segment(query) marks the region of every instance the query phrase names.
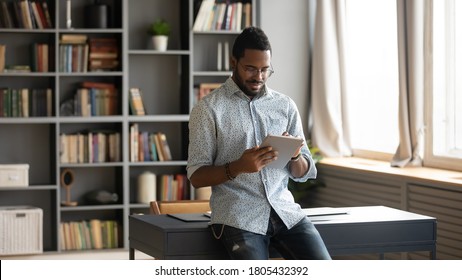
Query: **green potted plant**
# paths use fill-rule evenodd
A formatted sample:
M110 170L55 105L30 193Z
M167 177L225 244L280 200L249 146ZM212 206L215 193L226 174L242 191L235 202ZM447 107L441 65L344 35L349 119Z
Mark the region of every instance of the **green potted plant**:
M171 30L170 24L165 20L163 19L158 19L151 24L148 29L148 35L149 33L152 37L153 46L155 50L164 51L167 49L168 42L168 38L170 34Z
M309 198L310 192L314 192L317 187L323 186L323 184L320 180L316 179L312 180L309 180L305 182L296 182L289 178L288 188L292 193L294 197L295 201L305 208L311 205L306 202L310 200L310 196ZM307 140L308 146L309 149L315 164L316 165L323 157L318 147L313 146L309 140Z

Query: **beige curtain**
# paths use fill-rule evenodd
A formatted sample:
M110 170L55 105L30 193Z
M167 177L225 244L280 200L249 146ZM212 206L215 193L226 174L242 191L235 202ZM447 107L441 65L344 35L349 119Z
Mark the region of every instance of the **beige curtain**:
M351 151L348 133L348 122L346 116L346 75L345 66L346 60L344 46L345 48L345 0L324 0L320 1L316 1L316 10L315 25L312 54L311 97L311 112L312 122L311 134L313 145L318 147L324 156L333 157L347 156L351 155Z
M425 0L397 0L398 24L399 69L399 132L400 138L399 145L391 163L392 166L402 167L409 165L418 166L422 165L422 160L421 155L423 147L424 117L424 12Z

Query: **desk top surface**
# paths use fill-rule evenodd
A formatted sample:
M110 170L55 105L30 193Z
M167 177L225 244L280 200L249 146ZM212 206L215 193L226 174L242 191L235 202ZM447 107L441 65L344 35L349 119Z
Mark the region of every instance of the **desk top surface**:
M324 208L308 208L304 209L312 222L316 224L330 223L328 224L337 223L351 223L374 222L392 222L407 221L411 220L415 221L422 220L435 220L435 218L428 216L406 211L384 206L359 206L361 207ZM310 216L311 212L320 213L320 215ZM337 214L329 215L330 211L334 211L334 213L344 213L342 214ZM322 213L328 213L325 215Z
M412 221L435 221L436 219L432 217L392 208L383 206L362 206L360 207L330 208L310 208L304 209L312 222L317 225L339 224L346 223L350 224L355 223L405 222ZM165 215L133 215L129 217L131 219L151 224L155 226L160 226L165 229L181 229L186 228L190 229L197 228L203 228L209 225L209 221L191 222L187 222ZM189 215L203 215L203 213L197 213Z

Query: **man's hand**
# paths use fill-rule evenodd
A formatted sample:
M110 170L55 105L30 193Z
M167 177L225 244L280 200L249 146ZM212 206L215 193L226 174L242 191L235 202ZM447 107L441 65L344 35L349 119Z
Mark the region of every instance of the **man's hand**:
M305 145L305 141L303 141L299 148L292 156L292 158L294 158L298 156L301 152L302 147ZM281 135L289 137L293 137L295 136L291 136L288 132L285 132ZM295 138L299 138L301 137L297 137Z
M259 146L255 146L255 147L245 150L239 159L235 161L233 165L236 173L252 173L260 171L260 170L271 162L277 159L278 154L277 151L273 151L271 147L264 147L260 148Z

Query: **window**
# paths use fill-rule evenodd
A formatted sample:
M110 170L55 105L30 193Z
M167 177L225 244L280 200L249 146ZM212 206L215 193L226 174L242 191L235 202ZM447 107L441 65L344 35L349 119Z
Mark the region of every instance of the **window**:
M399 143L398 104L399 90L398 67L397 16L396 1L380 0L350 0L346 2L346 30L347 80L348 108L351 142L354 155L389 160L396 150ZM426 123L424 165L433 167L462 170L462 1L456 0L428 1L426 17L426 48L425 53L427 70L425 100L426 105L425 109Z
M431 48L426 49L426 55L433 58L428 65L431 70L432 84L427 88L431 89L426 96L426 102L428 131L426 141L426 147L424 160L426 165L461 170L462 148L462 1L454 0L447 0L443 1L432 1L431 12L428 19L431 23L431 28L426 32L430 35Z
M346 64L348 104L348 117L350 121L350 134L354 156L362 156L389 160L396 150L399 144L398 113L398 98L399 94L398 71L397 15L396 1L382 0L350 0L346 2L346 29L347 37L346 56L348 60Z

